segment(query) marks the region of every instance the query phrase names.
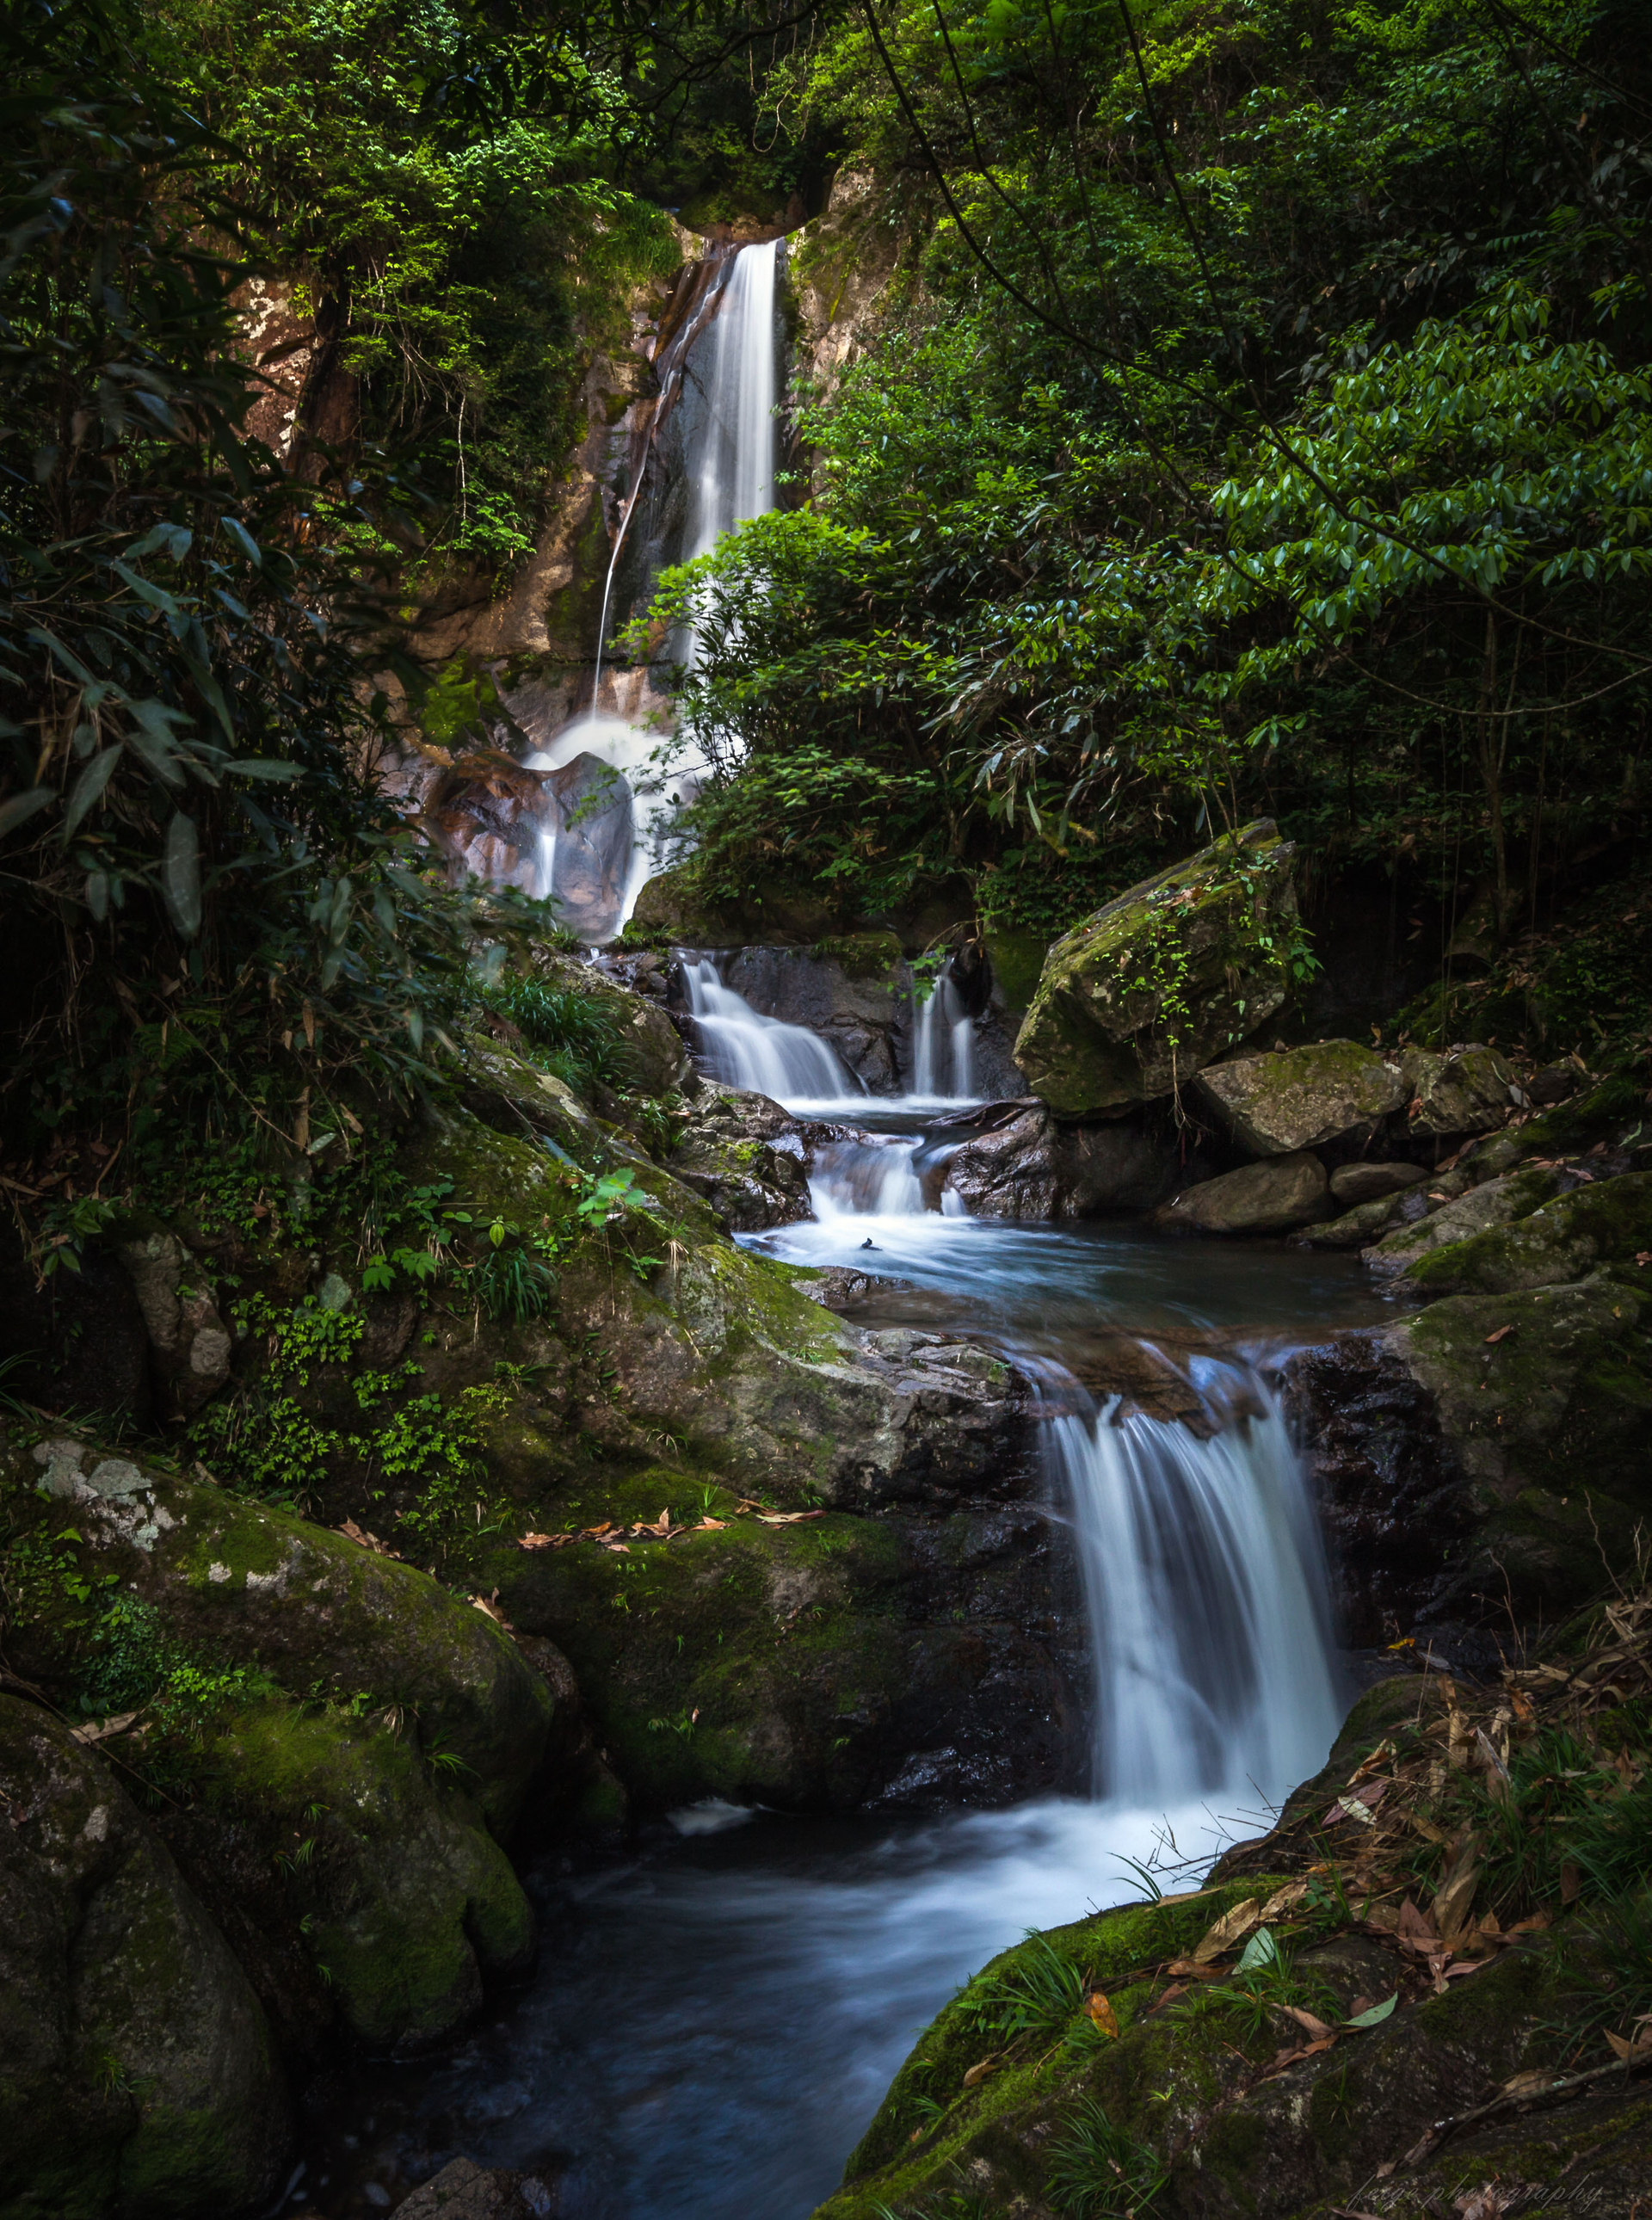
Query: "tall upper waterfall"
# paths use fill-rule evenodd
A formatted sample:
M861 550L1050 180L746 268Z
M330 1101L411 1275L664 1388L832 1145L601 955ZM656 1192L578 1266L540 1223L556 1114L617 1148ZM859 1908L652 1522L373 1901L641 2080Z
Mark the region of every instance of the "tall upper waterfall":
M558 775L547 780L536 891L560 898L570 923L592 945L611 938L630 917L643 884L668 863L682 775L668 783L650 761L662 739L658 732L599 710L603 642L600 641L592 707L527 759L527 769ZM683 457L690 495L683 557L708 553L724 532L773 508L779 379L776 317L778 240L741 249L733 258L713 318L688 353L684 376L695 390L700 412ZM616 540L602 608L604 633L619 544ZM629 521L634 488L620 526Z
M727 284L722 304L689 369L704 394L704 412L687 463L694 496L684 554L694 558L711 552L720 534L773 508L776 433L777 369L775 338L777 240L740 250Z

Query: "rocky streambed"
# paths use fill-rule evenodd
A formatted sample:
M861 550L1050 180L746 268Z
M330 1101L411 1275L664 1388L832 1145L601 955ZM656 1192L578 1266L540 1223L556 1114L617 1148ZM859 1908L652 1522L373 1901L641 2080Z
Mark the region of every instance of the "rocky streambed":
M501 1027L469 1039L453 1094L362 1151L335 1134L233 1207L117 1215L54 1307L56 1407L128 1408L129 1432L8 1410L4 1743L7 2213L369 2212L454 2161L433 2211L799 2214L827 2192L920 2024L994 1950L1127 1892L1130 1858L1188 1885L1317 1768L1372 1659L1493 1680L1511 1647L1631 1574L1647 1492L1649 1182L1638 1089L1516 1071L1487 1046L1385 1056L1348 1042L1209 1041L1181 1100L1119 1087L1163 1010L1079 993L1083 947L1049 970L1026 1027L1075 1029L1046 1094L919 1108L857 1092L799 1111L692 1069L664 958L652 991L591 970L626 1042L628 1084L581 1093ZM913 2103L953 2105L951 2084L901 2096L901 2173L885 2106L845 2211L1067 2211L1047 2162L1091 2070L1082 2057L1057 2097L932 2145ZM1259 2157L1239 2124L1231 2166L1183 2165L1156 2211L1245 2211ZM1210 1905L1158 1933L1084 1945L1082 1973L1192 1948ZM1160 2155L1178 2166L1238 2091L1203 2084ZM1119 970L1117 919L1083 944Z

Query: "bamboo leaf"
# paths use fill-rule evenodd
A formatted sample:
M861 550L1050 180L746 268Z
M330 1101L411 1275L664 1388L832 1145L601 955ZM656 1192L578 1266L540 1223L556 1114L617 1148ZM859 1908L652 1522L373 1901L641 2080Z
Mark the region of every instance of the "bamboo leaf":
M178 931L186 938L193 938L199 930L202 918L197 831L193 820L181 810L175 814L169 826L162 865L162 889L168 909Z
M102 796L122 751L118 743L97 754L78 776L65 812L60 836L65 845L85 816Z

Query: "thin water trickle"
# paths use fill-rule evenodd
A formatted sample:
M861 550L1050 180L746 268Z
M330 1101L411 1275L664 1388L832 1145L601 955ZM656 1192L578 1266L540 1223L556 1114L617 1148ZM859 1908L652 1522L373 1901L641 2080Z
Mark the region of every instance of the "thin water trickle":
M740 994L723 984L714 958L683 956L682 971L699 1048L710 1076L726 1085L757 1090L790 1107L800 1100L839 1107L866 1092L826 1044L807 1028L757 1014Z

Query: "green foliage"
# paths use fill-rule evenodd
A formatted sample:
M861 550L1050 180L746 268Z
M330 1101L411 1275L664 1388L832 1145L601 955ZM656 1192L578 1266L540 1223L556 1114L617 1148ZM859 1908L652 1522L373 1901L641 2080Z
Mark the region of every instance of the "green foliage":
M1093 2099L1080 2098L1066 2117L1064 2135L1051 2146L1045 2186L1056 2211L1075 2220L1125 2220L1150 2212L1169 2175L1163 2163L1150 2147L1138 2142L1110 2122L1103 2108Z
M521 1030L533 1058L577 1089L593 1080L612 1087L623 1079L619 1060L621 1033L608 1001L534 974L506 971L483 990L487 1005Z
M1060 2031L1082 2007L1086 1978L1082 1969L1062 1955L1039 1930L1028 1930L1027 1946L1007 1974L985 1975L970 1985L958 2007L964 2023L982 2035L995 2034L1012 2040L1021 2034L1049 2035Z
M903 7L836 28L798 79L878 176L861 228L805 253L851 255L894 235L901 254L864 352L801 421L815 461L808 506L749 525L664 585L659 614L696 627L697 662L682 678L683 737L713 764L690 877L709 898L749 897L766 877L832 890L846 917L920 901L944 876L967 879L984 918L1050 934L1217 826L1266 813L1313 844L1319 870L1380 862L1413 901L1442 906L1441 982L1455 992L1466 960L1445 952L1459 919L1485 916L1493 952L1545 882L1645 817L1652 512L1645 53L1626 9L1549 0L1520 17L1461 6L1325 11L1277 0L1237 12L1162 0L1133 11L1140 66L1113 10Z

